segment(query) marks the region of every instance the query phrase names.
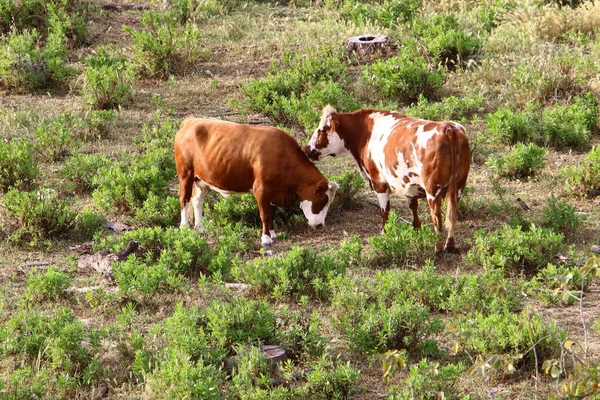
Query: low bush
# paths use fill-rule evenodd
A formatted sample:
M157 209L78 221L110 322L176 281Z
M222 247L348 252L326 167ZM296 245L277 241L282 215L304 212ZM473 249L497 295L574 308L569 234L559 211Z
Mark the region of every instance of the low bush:
M525 286L525 290L532 295L542 299L546 304L555 305L561 302L566 305L571 305L579 298L581 290L586 291L590 283L590 276L582 274L580 268L574 265L565 265L559 266L552 264L548 264L545 268L541 269Z
M272 310L266 302L247 300L242 297L233 297L231 302L213 302L204 310L202 318L204 329L210 341L220 346L232 350L234 345L261 342L267 344L275 344L276 334L276 320Z
M485 97L480 95L467 95L459 97L451 96L445 98L438 102L431 102L423 96L419 95L418 102L403 110L406 114L414 117L437 121L446 120L454 120L464 122L468 121L481 112L485 103Z
M174 291L182 287L184 283L184 277L178 273L177 269L172 266L171 262L172 254L165 251L158 260L153 263L149 256L145 259L141 259L136 256L131 256L126 260L113 265L112 272L118 283L120 294L125 297L132 297L137 295L146 296Z
M81 239L90 239L94 238L95 234L100 231L105 229L106 221L105 217L89 210L85 209L82 212L78 213L75 219L75 234Z
M437 15L426 20L416 20L412 27L415 36L420 39L430 55L447 67L453 67L465 62L471 57L475 55L482 45L482 41L473 35L461 29L456 19L453 15Z
M258 258L251 264L241 264L233 269L232 274L237 279L255 286L260 290L267 292L277 300L287 296L298 297L304 295L308 295L325 301L330 295L331 288L329 282L334 277L344 273L345 265L337 260L333 255L318 253L311 249L300 247L294 247L286 255L262 259Z
M46 240L64 237L70 233L74 226L77 213L71 209L70 201L59 198L51 189L40 189L37 193L31 192L21 192L14 190L9 191L3 199L6 212L5 224L3 229L8 236L9 241L19 244L28 244L32 246L40 245Z
M438 396L442 396L447 399L455 399L460 398L455 387L457 381L466 368L461 363L457 364L449 364L442 366L436 362L432 362L426 359L422 359L419 363L410 367L409 375L401 384L392 386L390 390L391 395L388 400L430 399Z
M555 197L551 197L544 208L542 217L540 223L542 227L553 229L556 233L561 233L566 235L574 233L578 228L582 218L576 214L576 209L565 200L560 200Z
M269 73L263 78L249 81L243 87L248 107L252 110L264 113L276 123L289 124L296 124L307 130L312 130L317 126L323 105L331 104L341 110L358 108L358 103L345 90L352 80L346 70L347 65L344 61L340 52L322 48L300 55L285 54L281 64L275 62L271 64Z
M343 212L357 209L361 207L361 204L357 198L364 186L364 182L359 173L354 170L347 170L338 175L332 176L327 176L328 180L338 183L339 187L338 192L337 190L335 200L330 207L328 216L336 216Z
M512 227L505 224L503 227L493 232L488 232L481 230L476 231L474 237L474 244L466 257L468 263L482 266L487 269L492 268L499 268L510 274L516 274L523 273L530 274L544 267L551 262L563 244L563 235L556 233L550 229L542 228L532 225L530 230L524 231L521 226Z
M325 3L331 6L339 4L340 10L342 17L360 26L375 22L389 28L407 21L411 21L417 13L422 7L422 0L392 0L382 3L376 3L368 4L359 1L349 0L347 1L326 1Z
M68 78L73 75L74 70L67 65L65 58L67 53L66 40L62 32L52 32L48 36L43 47L36 46L42 37L37 30L33 29L17 33L14 29L6 36L0 37L0 78L3 82L4 87L10 90L20 92L31 92L40 90L59 89L66 84Z
M32 301L56 300L61 296L65 294L65 290L70 286L73 280L68 274L50 265L44 272L33 269L28 271L27 278L25 285L24 295L27 300Z
M46 161L52 162L56 162L61 160L71 152L77 148L78 144L73 131L73 126L79 122L73 114L65 113L42 123L38 127L35 132L35 148L37 155Z
M432 64L411 45L406 44L398 55L385 60L379 60L373 64L363 67L362 78L366 83L374 85L383 99L388 99L408 104L417 101L421 95L428 99L434 98L445 80L445 73L443 68Z
M38 311L21 311L10 317L0 328L0 355L12 355L25 364L38 368L49 368L56 378L64 374L66 379L88 384L97 381L102 377L102 368L97 359L100 346L101 333L95 329L85 329L80 321L69 309L56 310L55 315L47 315Z
M566 340L566 333L558 328L553 323L547 324L537 315L524 311L519 314L501 313L485 315L480 313L476 313L465 318L452 321L456 330L464 332L462 346L471 356L507 355L517 370L522 368L529 370L536 368L535 362L536 358L541 365L542 360L558 357L561 353L560 341ZM536 348L536 356L531 349L534 344Z
M349 399L355 390L355 384L360 372L352 367L349 362L335 364L328 356L324 355L320 359L314 366L312 372L308 375L306 385L300 392L304 398L319 399Z
M493 140L499 143L507 144L526 143L533 141L537 138L541 120L540 116L534 110L528 109L523 112L513 110L509 108L502 107L495 112L487 115L486 120L487 128Z
M400 220L397 213L393 211L390 212L388 221L385 226L385 233L381 235L370 237L370 243L376 250L381 262L387 265L404 266L420 266L425 260L434 256L435 248L435 243L439 235L428 229L421 229L417 230Z
M97 179L96 175L101 168L106 168L112 162L109 158L101 154L89 154L77 153L67 158L62 169L58 173L60 177L68 180L75 185L75 190L80 193L90 193L97 188Z
M593 117L582 102L574 105L555 105L544 109L542 116L543 120L541 133L543 142L551 146L559 149L566 148L572 148L579 149L587 147L591 138L590 121Z
M134 219L136 223L148 226L159 226L166 227L175 225L178 221L180 217L180 203L179 198L171 196L164 198L160 197L151 192L148 195L141 208L135 209Z
M139 72L144 76L165 78L173 74L182 74L194 69L201 51L200 45L201 41L199 29L195 24L187 23L183 27L179 26L175 14L168 12L147 11L142 15L141 24L143 29L138 29L131 26L124 26L124 31L132 37L135 56L134 61Z
M304 309L295 310L285 305L281 305L277 312L278 332L278 337L282 346L286 351L287 356L293 360L303 359L310 357L321 357L324 353L327 340L321 333L322 324L316 311L311 313Z
M115 108L119 108L125 105L131 100L135 82L135 72L128 59L111 48L99 47L96 51L95 55L86 57L84 61L86 68L84 72L84 82L82 90L83 101L93 109L104 110Z
M253 398L257 391L268 389L271 385L272 375L272 367L261 351L257 347L241 346L236 350L237 356L237 360L232 372L231 382L237 398L244 399Z
M573 165L562 170L562 174L566 179L567 191L572 194L583 196L590 198L600 195L600 146L595 146L577 165Z
M14 140L10 141L0 141L0 192L6 192L12 189L29 189L35 181L39 171L38 165L33 156L33 145L25 140Z
M508 153L502 156L493 156L489 158L487 163L499 176L509 178L525 178L534 176L542 170L546 164L545 149L532 143L525 145L521 143L517 143L515 147Z

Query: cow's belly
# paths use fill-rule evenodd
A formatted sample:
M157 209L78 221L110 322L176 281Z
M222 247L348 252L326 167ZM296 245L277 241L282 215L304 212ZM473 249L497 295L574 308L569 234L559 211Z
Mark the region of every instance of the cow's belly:
M415 175L409 176L405 174L404 176L394 177L388 180L388 185L393 193L400 195L404 195L408 197L424 197L425 193L422 181L419 175Z

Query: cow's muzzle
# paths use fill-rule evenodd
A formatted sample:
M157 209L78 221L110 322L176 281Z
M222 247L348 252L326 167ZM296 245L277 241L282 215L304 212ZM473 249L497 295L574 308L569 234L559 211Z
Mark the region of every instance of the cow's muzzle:
M307 146L304 148L304 152L309 159L316 161L318 161L320 157L320 153L319 151L315 149L310 147L311 146Z

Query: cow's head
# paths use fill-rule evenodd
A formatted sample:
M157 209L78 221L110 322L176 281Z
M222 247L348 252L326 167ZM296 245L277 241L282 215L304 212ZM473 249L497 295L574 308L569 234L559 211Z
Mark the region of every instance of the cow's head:
M307 186L300 194L300 206L311 227L320 227L324 225L326 217L329 207L333 201L337 190L339 189L339 185L334 182L328 182L327 180L323 179L316 184Z
M305 147L304 151L310 160L318 160L324 156L337 156L347 152L344 141L340 136L336 129L338 123L332 118L336 111L333 107L328 105L324 108L320 123L310 139L309 144Z

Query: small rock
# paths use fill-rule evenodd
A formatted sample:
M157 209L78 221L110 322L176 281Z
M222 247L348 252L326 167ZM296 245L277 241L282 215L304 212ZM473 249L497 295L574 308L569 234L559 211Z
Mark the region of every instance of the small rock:
M594 245L591 247L591 251L595 253L600 254L600 245Z

